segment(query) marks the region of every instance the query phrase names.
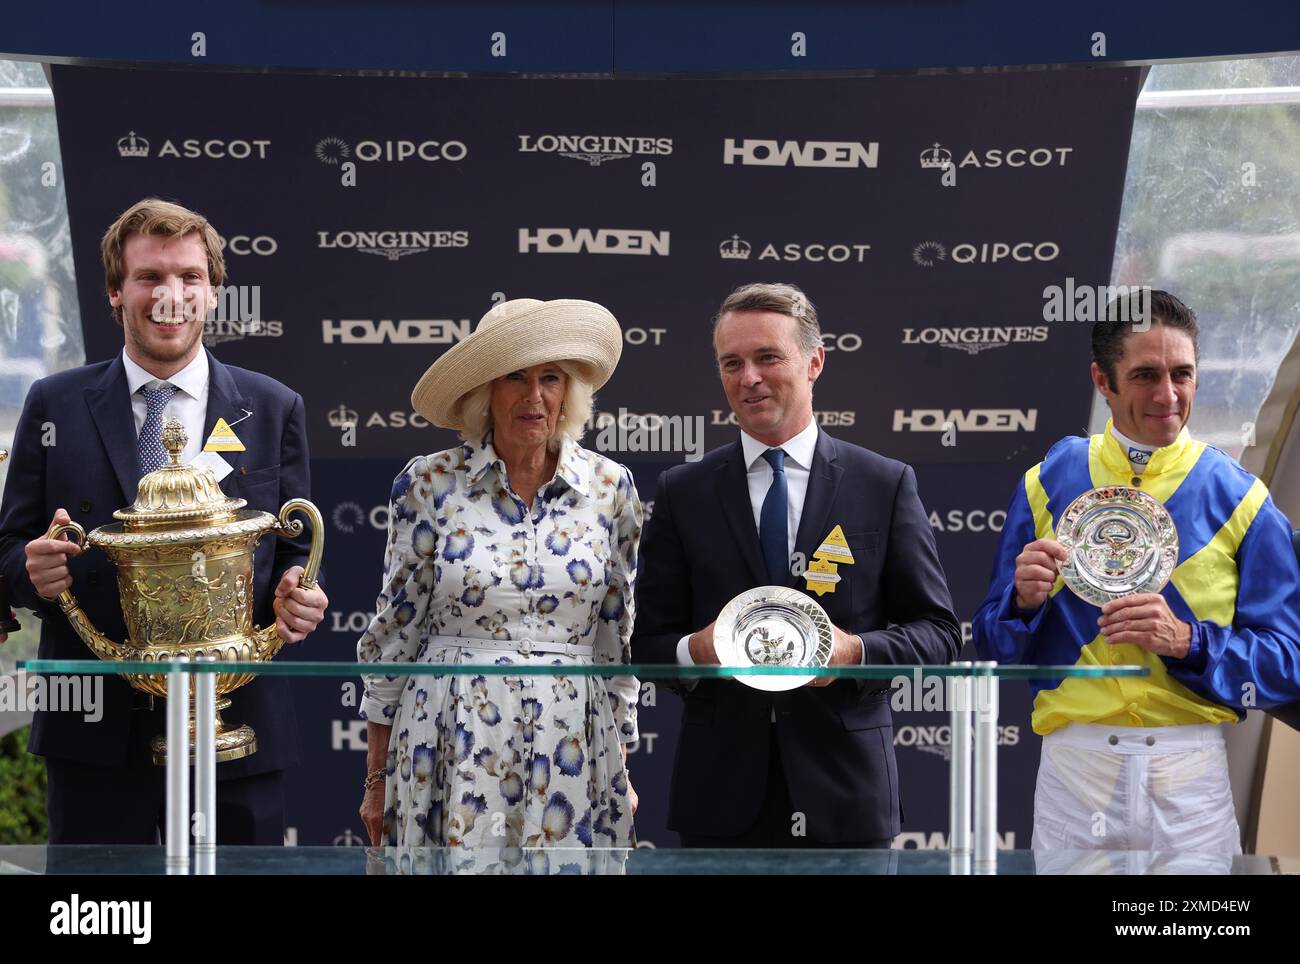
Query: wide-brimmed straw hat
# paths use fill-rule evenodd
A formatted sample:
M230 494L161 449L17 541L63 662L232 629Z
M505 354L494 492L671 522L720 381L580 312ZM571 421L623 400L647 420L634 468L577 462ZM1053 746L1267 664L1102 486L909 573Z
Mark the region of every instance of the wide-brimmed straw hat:
M622 351L623 337L618 321L605 307L592 302L570 299L551 300L515 299L495 306L481 318L473 333L458 343L433 362L415 386L411 396L413 409L437 426L458 430L464 428L461 406L465 396L483 384L514 371L545 363L566 362L576 367L582 377L595 391L606 383L615 369Z

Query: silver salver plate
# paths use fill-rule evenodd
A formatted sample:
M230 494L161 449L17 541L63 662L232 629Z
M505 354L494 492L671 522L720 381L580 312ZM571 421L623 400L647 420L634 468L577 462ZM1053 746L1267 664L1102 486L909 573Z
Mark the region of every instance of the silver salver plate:
M765 586L749 590L733 598L722 610L714 626L714 648L719 661L723 666L779 666L821 668L829 665L834 642L831 622L820 605L804 593L785 587ZM784 675L743 675L734 678L748 686L765 691L783 691L797 688L816 678L816 674L806 676Z
M1177 563L1179 547L1176 527L1166 507L1149 494L1137 488L1117 485L1095 488L1079 496L1064 510L1057 527L1057 539L1069 555L1061 570L1065 584L1080 598L1099 606L1115 599L1134 594L1159 592L1167 583Z

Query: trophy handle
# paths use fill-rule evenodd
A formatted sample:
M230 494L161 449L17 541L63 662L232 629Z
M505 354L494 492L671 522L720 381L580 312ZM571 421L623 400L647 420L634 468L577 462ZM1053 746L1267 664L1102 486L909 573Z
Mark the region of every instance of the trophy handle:
M288 501L281 507L275 529L277 533L295 538L302 534L304 528L301 521L289 517L299 511L311 521L311 543L307 562L299 582L300 586L309 589L316 588L320 563L323 552L323 520L319 511L313 503L304 499L296 498ZM276 623L256 631L254 639L258 660L264 661L272 659L286 642L279 634Z
M132 655L125 646L116 642L99 632L84 612L70 590L61 591L57 599L61 609L76 633L98 658L105 660L129 660ZM76 522L52 525L45 537L55 540L65 533L72 533L73 541L84 550L86 546L86 534L84 528Z
M279 520L278 531L294 539L303 533L303 525L301 521L288 518L295 512L300 512L311 521L311 542L307 563L303 574L300 579L300 586L309 589L316 588L319 568L323 552L323 519L317 507L309 500L298 498L287 501L281 508L278 515Z

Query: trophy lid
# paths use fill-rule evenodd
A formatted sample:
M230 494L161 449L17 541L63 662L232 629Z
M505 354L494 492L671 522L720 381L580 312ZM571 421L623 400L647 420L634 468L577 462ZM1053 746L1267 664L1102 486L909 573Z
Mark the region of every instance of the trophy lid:
M132 506L113 513L115 519L122 521L124 530L128 531L180 524L187 528L221 524L232 521L246 504L246 500L226 497L215 476L209 469L200 469L180 462L180 455L189 439L181 421L168 417L162 431L162 443L170 457L170 464L145 475L139 482L137 496Z

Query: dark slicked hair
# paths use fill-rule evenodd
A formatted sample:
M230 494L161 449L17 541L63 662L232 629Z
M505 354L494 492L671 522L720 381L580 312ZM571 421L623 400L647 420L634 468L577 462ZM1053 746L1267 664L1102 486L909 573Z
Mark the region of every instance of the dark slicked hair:
M1134 332L1137 321L1144 318L1152 325L1161 325L1186 332L1192 342L1195 360L1199 365L1199 328L1195 313L1176 297L1166 291L1155 289L1143 289L1134 287L1130 294L1119 296L1108 303L1104 318L1094 323L1091 336L1092 356L1105 375L1111 391L1118 391L1117 378L1117 365L1124 352L1126 338Z

